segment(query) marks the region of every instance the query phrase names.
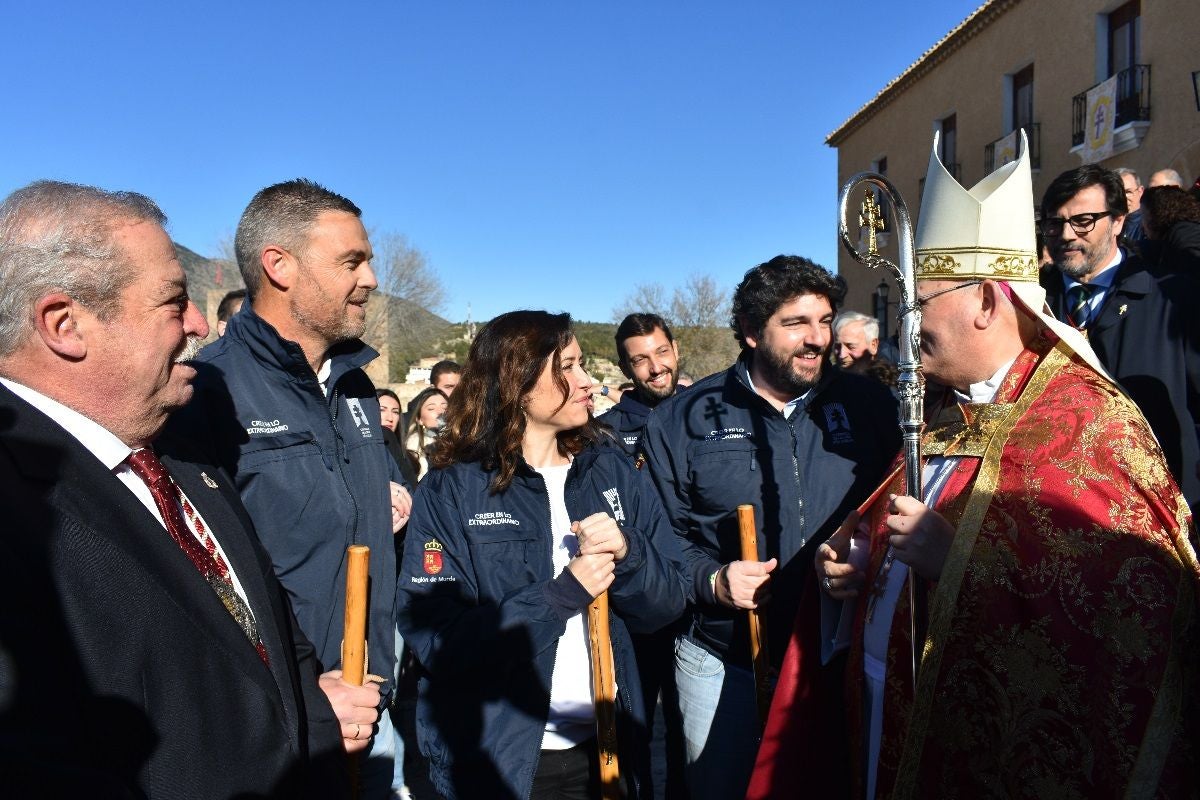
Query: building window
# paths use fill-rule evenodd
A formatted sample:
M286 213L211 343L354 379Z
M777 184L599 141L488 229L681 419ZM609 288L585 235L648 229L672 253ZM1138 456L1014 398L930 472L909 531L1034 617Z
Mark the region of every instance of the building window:
M1108 58L1106 77L1110 77L1139 63L1140 59L1140 0L1132 0L1108 15Z
M883 234L889 233L893 229L892 214L889 197L880 190L873 190L883 223L883 227L879 232ZM872 164L872 171L885 178L889 177L887 172L888 166L887 157L881 157ZM887 244L887 238L885 235L880 241L881 246Z
M1033 114L1033 94L1034 64L1030 65L1012 75L1011 108L1011 125L1005 133L1022 128L1026 129L1027 135L1031 134L1034 119Z
M957 135L956 114L952 114L940 120L939 157L943 165L952 176L959 180L960 169L957 157Z

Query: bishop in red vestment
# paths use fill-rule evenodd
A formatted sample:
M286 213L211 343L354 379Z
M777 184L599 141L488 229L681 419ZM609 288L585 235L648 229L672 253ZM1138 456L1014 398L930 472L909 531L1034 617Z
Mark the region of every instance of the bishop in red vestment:
M922 309L921 350L926 376L955 389L942 409L933 409L923 443L925 504L906 495L901 474L819 550L815 575L827 597L847 600L849 654L845 704L852 766L845 775L830 774L828 756L838 743L827 741L829 698L821 696L820 648L831 636L812 619L800 619L785 661L748 798L798 797L818 783L824 798L1068 798L1195 797L1200 793L1197 716L1197 600L1200 578L1187 507L1143 415L1099 367L1085 340L1046 315L1032 257L1006 261L1006 249L986 240L1004 224L966 225L968 242L946 244L957 228L937 228L938 209L955 202L985 203L1001 179L956 200L934 159L922 214L927 258L918 230L918 303ZM1027 183L1000 204L1032 210L1025 157L1007 176ZM903 586L915 580L916 612Z

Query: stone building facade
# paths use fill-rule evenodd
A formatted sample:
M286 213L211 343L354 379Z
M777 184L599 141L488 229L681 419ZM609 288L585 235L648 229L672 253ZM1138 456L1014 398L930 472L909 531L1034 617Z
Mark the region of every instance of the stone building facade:
M1056 175L1083 163L1087 90L1116 74L1118 80L1113 155L1099 163L1109 168L1130 167L1141 175L1143 182L1156 170L1171 166L1190 182L1200 175L1200 50L1195 43L1200 28L1200 0L988 0L826 138L826 143L838 150L838 186L858 171L881 171L898 189L916 220L934 131L941 131L942 160L968 189L999 165L1014 129L1025 128L1031 142L1036 199ZM845 307L873 314L879 309L880 276L859 265L839 248L839 270L851 286ZM895 303L900 293L888 278L888 331L895 333ZM896 237L888 230L881 235L882 252L896 261Z

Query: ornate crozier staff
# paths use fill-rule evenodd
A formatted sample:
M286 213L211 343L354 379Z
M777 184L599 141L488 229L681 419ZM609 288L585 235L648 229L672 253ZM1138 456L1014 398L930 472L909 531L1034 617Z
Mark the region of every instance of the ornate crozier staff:
M907 495L923 502L921 439L924 423L923 393L924 387L920 357L920 333L921 311L916 301L916 254L911 220L907 207L899 193L884 176L864 171L853 176L841 187L839 194L839 237L845 249L858 262L872 269L884 268L896 278L901 296L898 312L900 358L898 388L901 410L900 424L903 437L904 471ZM867 248L865 253L859 251L849 235L847 223L847 205L852 193L861 184L870 184L887 197L894 212L899 240L899 267L883 257L878 252L876 232L883 229L885 221L873 192L868 190L860 208L859 230L867 230ZM912 644L912 674L915 687L918 663L917 653L922 644L917 641L915 575L910 571L908 585L910 612L910 640ZM890 546L885 558L885 571L895 559L895 552Z

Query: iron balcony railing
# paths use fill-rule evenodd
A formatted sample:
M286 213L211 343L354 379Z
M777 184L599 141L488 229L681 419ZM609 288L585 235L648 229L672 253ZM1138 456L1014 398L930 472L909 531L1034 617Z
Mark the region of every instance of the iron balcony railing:
M1040 169L1040 123L1031 123L1026 130L1029 146L1029 157L1031 169ZM995 155L997 146L1006 137L1002 137L984 146L984 174L987 175L994 171L997 166Z
M1151 104L1151 65L1134 65L1117 73L1116 108L1115 128L1137 121L1149 121ZM1073 97L1073 114L1072 147L1084 144L1087 121L1087 94L1094 86Z

